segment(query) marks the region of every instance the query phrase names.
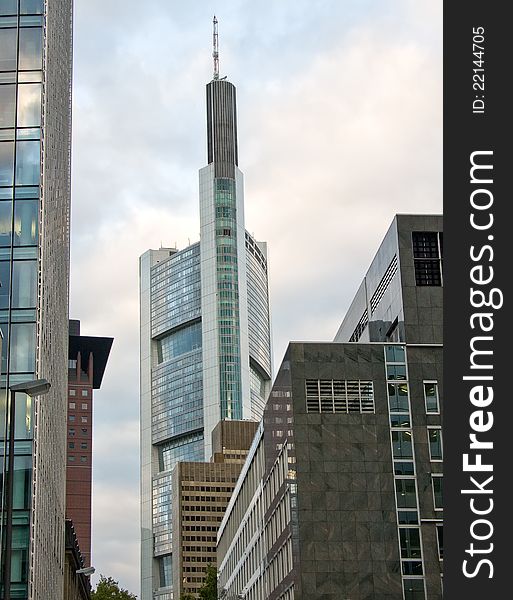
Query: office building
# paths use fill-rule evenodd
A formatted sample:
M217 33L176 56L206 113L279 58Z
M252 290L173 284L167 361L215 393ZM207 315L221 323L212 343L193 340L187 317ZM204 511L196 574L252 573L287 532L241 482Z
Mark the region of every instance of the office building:
M65 520L65 564L64 587L63 600L90 600L91 592L90 578L85 574L76 572L82 570L86 566L79 545L76 533L73 526L73 522L69 519Z
M43 377L52 385L47 395L33 398L16 393L15 442L12 552L5 551L7 496L2 493L2 561L11 556L11 597L47 600L63 587L64 567L67 367L68 351L69 220L70 188L72 33L72 0L3 0L0 5L0 325L4 337L0 385L1 395L0 436L5 440L6 407L10 402L9 387ZM2 459L3 482L9 462ZM1 441L0 454L7 446Z
M399 336L399 341L373 340L362 342L290 343L266 406L263 419L218 532L219 597L224 600L341 600L415 600L442 599L443 548L443 521L442 364L441 323L437 320L441 299L442 268L440 250L441 221L438 217L397 215L367 274L362 302L346 318L339 332L354 332L365 309L370 318L360 329L359 336ZM435 264L415 266L416 261L439 261Z
M100 388L113 340L112 338L87 336L80 335L80 321L72 319L69 323L68 399L67 424L66 512L66 517L72 520L73 525L85 566L91 566L91 509L93 426L93 390Z
M173 597L170 582L162 574L172 561L172 505L171 472L178 461L208 461L212 453L211 434L217 423L224 419L257 420L261 417L271 382L271 355L267 252L265 243L257 242L244 228L243 177L238 165L236 102L235 86L219 75L216 62L213 79L207 86L207 148L208 164L199 173L200 241L182 250L163 248L146 252L140 260L141 460L141 583L143 600L169 600Z
M173 470L172 492L173 533L180 542L174 549L172 566L174 570L172 578L174 597L179 598L185 593L196 594L204 582L207 565L216 566L216 541L217 531L259 424L254 421L232 421L222 420L214 429L212 435L213 455L210 462L179 462Z

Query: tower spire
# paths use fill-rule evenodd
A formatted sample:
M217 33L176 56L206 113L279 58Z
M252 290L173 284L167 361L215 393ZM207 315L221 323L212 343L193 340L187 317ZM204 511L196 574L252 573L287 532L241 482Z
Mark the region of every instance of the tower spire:
M219 77L219 59L218 36L218 20L214 14L213 21L213 55L212 53L213 59L213 79L218 81Z

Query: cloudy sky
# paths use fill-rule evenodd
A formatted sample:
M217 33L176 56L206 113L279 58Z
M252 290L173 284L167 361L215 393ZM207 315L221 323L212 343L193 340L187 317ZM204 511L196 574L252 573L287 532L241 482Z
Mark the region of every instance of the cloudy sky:
M442 1L436 0L228 0L186 2L174 0L75 0L71 316L82 321L82 334L115 337L102 389L96 393L93 524L93 562L98 572L114 577L132 592L139 593L138 257L149 248L187 245L199 240L198 169L206 164L204 86L212 77L212 15L219 18L220 70L238 87L239 165L245 176L246 228L258 238L269 242L275 367L279 365L289 340L331 340L395 212L441 212L442 202Z

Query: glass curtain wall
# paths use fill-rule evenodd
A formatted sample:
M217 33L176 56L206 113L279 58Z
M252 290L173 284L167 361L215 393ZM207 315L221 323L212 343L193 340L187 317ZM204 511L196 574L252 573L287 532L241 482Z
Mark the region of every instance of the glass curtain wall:
M10 385L35 378L36 326L36 314L38 275L38 252L40 189L42 86L43 0L1 0L0 5L0 326L3 335L0 389L0 424L2 476L1 482L5 481L6 417L6 391ZM31 400L25 394L17 394L16 405L13 517L13 539L11 596L24 599L27 595L29 529L31 497L33 413ZM2 486L2 515L5 500ZM5 523L2 518L2 544Z
M218 304L217 312L219 331L220 390L221 410L221 419L242 419L241 374L239 292L237 246L237 223L235 181L227 178L215 178L215 212Z

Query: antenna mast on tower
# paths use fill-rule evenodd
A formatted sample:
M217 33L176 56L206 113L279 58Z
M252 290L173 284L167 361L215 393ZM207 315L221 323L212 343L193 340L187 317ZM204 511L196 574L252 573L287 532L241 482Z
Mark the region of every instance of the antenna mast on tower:
M218 20L214 14L213 23L213 55L212 53L214 65L213 77L214 81L219 79L219 59L218 36Z

